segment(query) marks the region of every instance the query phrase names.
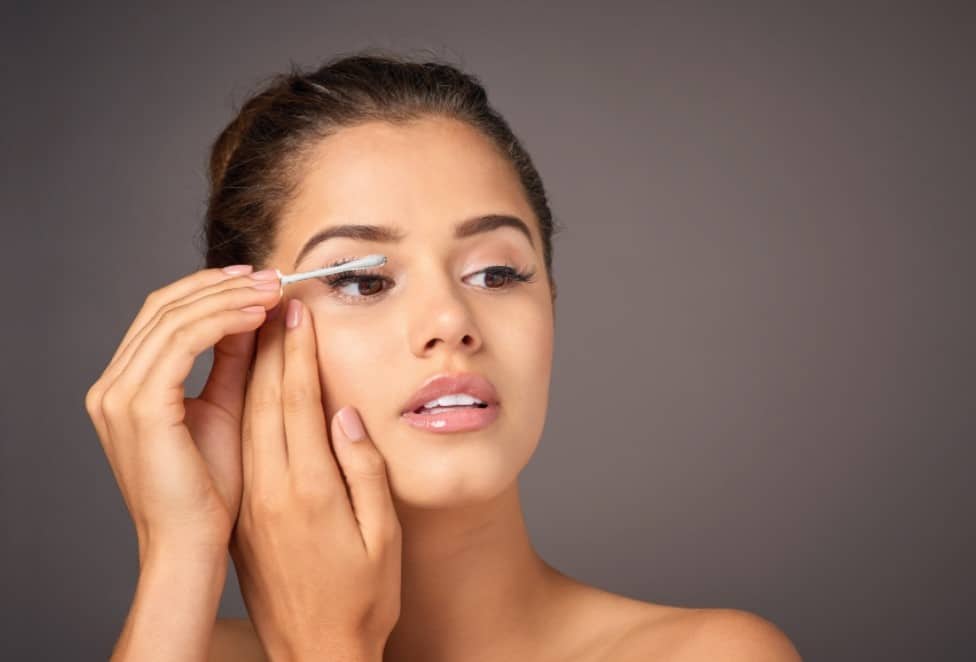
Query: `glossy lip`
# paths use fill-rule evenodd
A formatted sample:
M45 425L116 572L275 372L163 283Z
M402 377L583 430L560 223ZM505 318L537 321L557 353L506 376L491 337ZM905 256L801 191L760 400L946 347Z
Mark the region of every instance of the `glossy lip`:
M497 394L493 384L486 378L476 373L444 373L432 376L414 394L401 410L401 416L413 415L414 410L443 395L462 393L467 393L488 404L489 408L479 408L461 411L482 412L494 411L497 415L497 408L499 404ZM439 416L456 416L457 412L438 415ZM433 415L423 415L428 419Z
M446 433L470 431L476 430L486 427L499 417L499 406L494 403L485 408L468 407L439 413L427 414L418 414L411 411L404 413L401 417L406 423L423 431L437 433Z

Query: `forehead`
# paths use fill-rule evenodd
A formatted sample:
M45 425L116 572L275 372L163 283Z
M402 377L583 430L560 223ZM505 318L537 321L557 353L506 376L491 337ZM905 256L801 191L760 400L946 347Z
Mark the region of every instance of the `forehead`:
M312 151L301 174L296 195L281 220L279 249L286 255L293 255L307 238L330 224L355 223L396 226L407 234L407 239L451 232L459 220L487 213L508 213L525 219L538 240L538 232L532 211L513 166L481 133L466 123L446 118L424 118L407 124L395 125L383 122L372 122L343 129L321 141Z

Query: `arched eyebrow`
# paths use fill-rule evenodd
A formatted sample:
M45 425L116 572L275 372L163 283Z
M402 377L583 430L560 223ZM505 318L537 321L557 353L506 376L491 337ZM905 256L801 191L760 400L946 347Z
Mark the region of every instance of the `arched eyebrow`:
M299 252L292 269L296 269L301 260L316 246L329 239L340 237L350 238L358 240L385 243L400 243L407 234L390 226L380 225L345 224L328 227L318 232L308 239ZM455 239L461 239L503 227L513 227L525 235L534 249L535 245L530 229L526 222L515 216L503 214L490 214L478 216L464 220L455 225L454 232Z

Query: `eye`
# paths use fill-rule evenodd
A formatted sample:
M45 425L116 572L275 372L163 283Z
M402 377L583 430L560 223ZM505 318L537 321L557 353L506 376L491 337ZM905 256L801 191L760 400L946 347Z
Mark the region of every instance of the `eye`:
M342 273L319 279L327 284L338 298L354 303L376 300L382 297L393 281L379 272L366 270L358 270L354 272ZM534 282L535 270L518 270L512 267L499 265L487 268L477 272L473 276L484 275L482 289L491 290L503 290L514 286L513 284Z
M475 273L474 275L484 274L485 289L490 289L494 290L503 289L511 285L509 283L533 282L535 271L517 270L511 267L505 266L493 266Z
M356 302L368 299L377 299L384 290L384 284L391 283L391 279L381 275L377 272L365 270L358 270L354 272L342 273L320 279L328 285L340 299Z

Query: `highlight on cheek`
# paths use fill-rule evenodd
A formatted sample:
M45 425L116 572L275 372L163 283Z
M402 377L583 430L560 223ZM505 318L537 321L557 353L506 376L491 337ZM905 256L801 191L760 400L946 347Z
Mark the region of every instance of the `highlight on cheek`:
M387 293L396 287L396 282L386 267L371 269L363 269L335 274L317 279L326 285L330 295L342 301L355 304L377 301L385 297ZM532 267L519 267L508 264L495 264L479 270L465 276L463 280L476 288L494 294L513 289L536 281L536 269ZM340 258L321 267L337 266L356 258Z

